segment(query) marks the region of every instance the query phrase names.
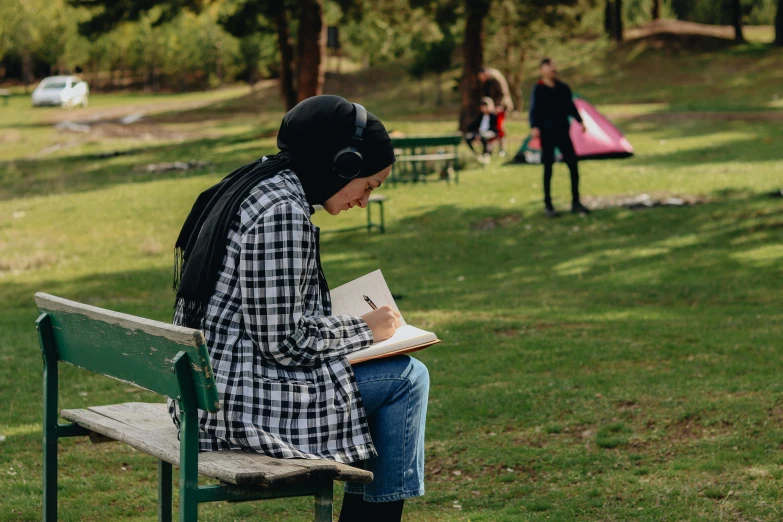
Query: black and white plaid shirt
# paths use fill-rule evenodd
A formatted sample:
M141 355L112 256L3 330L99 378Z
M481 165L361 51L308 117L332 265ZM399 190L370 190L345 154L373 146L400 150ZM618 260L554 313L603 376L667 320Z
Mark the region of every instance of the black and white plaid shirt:
M373 336L365 321L356 317L331 315L331 301L318 261L319 229L311 223L308 203L298 178L290 171L283 172L259 183L240 206L239 214L229 233L227 252L214 294L209 303L205 319L205 333L222 408L215 415L199 410L200 450L207 451L230 449L250 449L278 458L321 458L350 463L376 456L354 375L344 355L371 345ZM177 405L169 399L169 411L179 428ZM173 322L178 325L182 315L178 311Z

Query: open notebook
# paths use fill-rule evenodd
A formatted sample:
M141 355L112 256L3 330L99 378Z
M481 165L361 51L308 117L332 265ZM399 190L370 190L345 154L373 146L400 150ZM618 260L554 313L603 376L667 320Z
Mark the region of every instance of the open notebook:
M370 307L363 297L369 297L377 307L388 305L399 311L380 270L376 270L364 276L345 284L330 291L334 315L342 315L361 316L371 311ZM407 324L402 317L402 325L391 338L374 344L364 349L354 352L347 356L347 360L352 363L362 362L367 360L416 351L440 342L435 334Z

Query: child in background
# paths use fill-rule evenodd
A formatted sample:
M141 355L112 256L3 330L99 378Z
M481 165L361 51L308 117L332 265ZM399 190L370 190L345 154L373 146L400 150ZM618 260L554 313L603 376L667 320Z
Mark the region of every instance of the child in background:
M488 97L483 97L480 105L481 115L468 126L467 131L464 136L467 144L474 153L476 152L473 146L474 141L479 140L482 145L482 153L478 157L479 161L487 164L490 160L490 142L498 136L497 116L494 112L494 103L492 99Z

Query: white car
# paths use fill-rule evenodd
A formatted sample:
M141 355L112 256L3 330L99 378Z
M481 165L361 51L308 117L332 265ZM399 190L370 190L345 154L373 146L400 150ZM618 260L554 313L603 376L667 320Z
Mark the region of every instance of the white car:
M89 88L86 82L75 76L52 76L44 79L32 93L32 105L37 106L54 105L68 108L78 106L87 107L89 95Z

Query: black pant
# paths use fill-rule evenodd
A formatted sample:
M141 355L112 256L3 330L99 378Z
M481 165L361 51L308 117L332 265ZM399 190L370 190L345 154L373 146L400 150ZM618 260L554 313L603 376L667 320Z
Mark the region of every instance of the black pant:
M571 140L567 128L555 128L553 129L541 129L542 162L544 166L544 190L545 204L547 208L552 208L551 193L551 180L553 172L553 164L555 160L554 149L557 147L563 155L563 159L569 168L571 180L572 204L579 204L580 200L579 189L579 178L577 157Z
M481 133L477 132L469 132L465 133L464 137L467 144L472 152L476 152L473 146L473 141L477 138L479 138L482 144L483 153L488 153L489 149L489 142L496 137L496 133L492 131L485 131Z

